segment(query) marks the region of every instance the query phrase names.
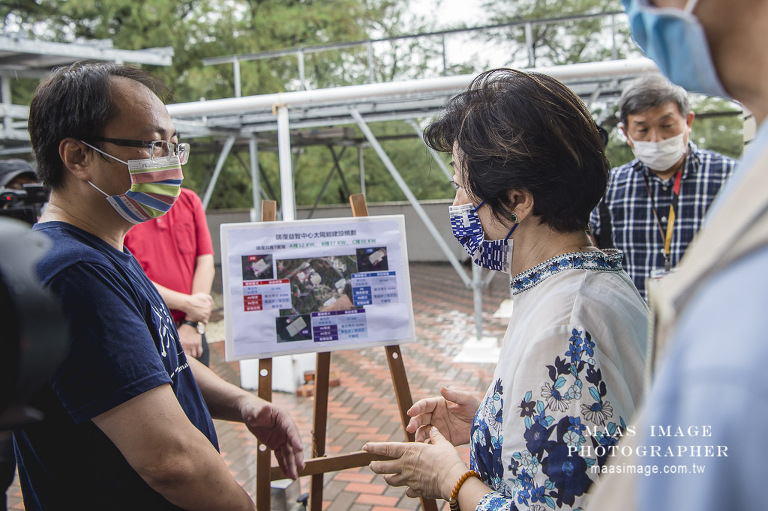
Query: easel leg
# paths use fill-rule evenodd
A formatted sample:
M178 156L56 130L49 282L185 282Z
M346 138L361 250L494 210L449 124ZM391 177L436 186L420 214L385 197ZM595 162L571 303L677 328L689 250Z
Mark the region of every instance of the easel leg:
M331 353L318 353L316 368L312 460L308 460L303 475L311 475L309 507L311 511L322 511L324 473L366 466L374 459L385 459L373 457L362 451L330 457L326 457L326 445L330 364ZM403 430L408 440L413 441L415 435L409 435L405 430L409 419L406 412L413 404L399 346L386 346L387 358L399 408ZM265 511L271 509L271 480L285 477L280 467L271 467L271 451L259 442L257 456L257 475L256 502L258 510ZM271 359L264 359L259 362L259 397L271 402L272 394ZM363 194L356 194L349 197L354 216L369 216ZM262 208L262 221L275 221L276 202L272 201L264 201ZM436 501L431 499L421 499L422 509L426 511L437 511Z
M257 451L256 506L257 510L269 510L271 507L271 481L270 477L271 463L271 451L263 443L257 442ZM272 396L272 359L259 359L259 373L258 394L260 398L271 402Z
M410 418L406 412L413 404L412 398L409 387L400 349L398 345L385 346L385 348L390 372L400 413L403 431L409 441L415 441L415 435L407 432L406 428ZM435 499L430 499L420 498L423 511L437 511L437 505Z
M315 389L313 436L313 458L319 458L325 456L326 446L327 420L329 380L331 353L318 353L316 360ZM309 505L310 511L322 511L324 475L320 473L312 476L311 480Z

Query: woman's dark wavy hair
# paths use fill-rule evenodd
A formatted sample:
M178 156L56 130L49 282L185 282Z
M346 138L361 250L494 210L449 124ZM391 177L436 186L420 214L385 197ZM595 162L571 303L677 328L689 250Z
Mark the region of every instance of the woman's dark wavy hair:
M584 103L571 90L554 78L545 75L509 69L495 69L481 74L473 80L468 89L450 100L442 117L425 129L425 140L430 147L441 152L452 152L455 143L458 147L458 156L466 178L463 184L470 198L475 202L485 201L498 219L509 219L513 206L508 195L510 190L527 191L532 194L534 202L533 215L558 232L570 232L587 229L590 214L605 192L609 167L597 127Z
M63 182L63 163L59 155L59 143L68 137L89 141L95 135L101 135L105 127L119 112L112 100L111 89L111 77L124 77L135 81L147 87L164 102L170 95L169 89L160 81L141 69L129 66L107 63L79 62L67 67L58 68L45 80L39 84L31 101L28 128L37 163L36 171L43 183L55 189Z

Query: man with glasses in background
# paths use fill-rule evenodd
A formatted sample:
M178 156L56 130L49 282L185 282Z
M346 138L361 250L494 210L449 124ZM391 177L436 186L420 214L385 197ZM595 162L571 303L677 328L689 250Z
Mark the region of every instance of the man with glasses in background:
M735 170L710 207L705 222L674 273L649 284L649 304L655 315L650 360L655 362L652 385L631 428L617 447L616 464L601 477L586 508L593 510L694 510L698 511L766 509L765 472L768 446L762 434L768 429L768 389L766 375L768 317L765 312L768 297L768 143L768 54L763 47L768 27L768 0L622 0L628 15L633 38L671 81L693 92L736 99L753 114L759 128Z
M30 404L44 413L43 420L13 432L25 510L72 509L154 510L159 509L255 509L252 500L234 479L218 452L218 442L211 417L242 422L274 452L285 473L295 478L303 463L301 443L296 426L287 414L252 394L226 382L182 350L175 325L165 303L123 243L130 227L165 214L177 199L183 175L181 168L189 156L189 145L181 144L161 97L167 92L163 85L141 70L113 64L78 64L57 70L39 85L30 104L29 129L40 179L52 189L50 201L35 229L50 237L53 248L36 265L40 279L59 299L69 323L71 349L51 383Z
M611 170L605 196L590 216L590 230L601 248L616 248L624 253L624 267L643 298L647 300L646 280L650 277L659 278L670 272L678 263L699 229L712 201L733 170L736 161L716 152L698 148L689 138L695 114L690 109L686 91L659 74L641 76L634 80L624 89L619 104L620 127L636 159ZM611 239L604 242L604 234L610 234Z

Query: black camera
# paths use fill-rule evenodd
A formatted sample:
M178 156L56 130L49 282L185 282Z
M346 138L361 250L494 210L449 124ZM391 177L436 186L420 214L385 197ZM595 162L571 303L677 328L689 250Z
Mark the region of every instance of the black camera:
M50 292L42 287L35 273L35 264L50 248L50 240L41 233L32 231L30 227L17 220L0 218L0 322L3 326L0 341L2 352L0 359L0 430L10 429L39 417L39 412L26 405L33 393L52 377L68 350L68 326L58 302Z
M25 184L21 190L6 188L0 188L0 216L15 218L23 221L31 225L37 222L43 206L49 199L49 191L45 186L38 184Z

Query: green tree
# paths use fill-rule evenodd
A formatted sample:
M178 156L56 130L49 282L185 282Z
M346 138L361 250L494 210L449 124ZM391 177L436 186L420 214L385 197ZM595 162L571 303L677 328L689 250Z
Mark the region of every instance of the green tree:
M84 39L110 39L115 47L132 50L168 46L174 49L173 66L152 68L152 72L169 84L175 93L174 102L181 102L232 97L235 90L234 73L231 65L202 66L205 57L244 54L336 42L365 40L372 34L380 35L384 27L395 27L403 21L405 0L336 0L332 2L313 0L185 0L174 2L158 0L22 0L0 4L0 28L6 33L14 32L50 41L72 42ZM307 63L309 87L325 87L367 82L367 53L338 51L309 55ZM297 89L298 68L295 56L243 62L240 71L243 96ZM251 202L250 177L238 158L230 156L220 176L211 207L246 207ZM193 146L193 157L185 168L186 184L200 192L210 179L222 143L220 139L195 139ZM276 156L266 151L261 154L265 185L270 183L273 193L279 194ZM309 171L300 177L311 186L303 187L299 196L304 203L311 203L323 182ZM327 153L320 150L307 150L301 161L309 168L328 168ZM36 81L15 82L13 102L27 105ZM392 76L402 72L403 66L393 66L394 71L379 76ZM322 201L338 202L338 194L328 194ZM394 14L398 17L388 22L383 19Z
M700 147L708 149L735 158L740 158L744 149L742 108L736 103L718 98L701 96L694 96L691 100L691 108L696 114L692 127L691 140Z
M5 33L20 32L51 41L73 41L81 39L110 39L118 48L135 49L169 46L174 49L173 66L150 69L173 88L176 102L233 97L236 78L231 64L203 66L202 59L369 39L392 39L374 44L373 65L374 81L386 81L478 72L479 61L455 63L443 71L441 38L397 38L405 35L437 30L432 21L411 15L404 0L182 0L20 0L0 3L0 27ZM609 29L610 17L563 22L532 23L528 41L522 25L505 30L498 43L512 48L510 65L527 64L529 40L536 66L564 64L634 55L638 52L620 18L617 32ZM295 165L296 201L302 205L342 203L360 188L356 143L366 142L355 125L350 126L355 138L345 151L341 145L332 147L341 171L329 175L336 162L330 148L323 145L294 148L300 152ZM413 130L400 120L369 125L418 199L448 198L454 194L444 175ZM369 55L365 45L305 54L306 87L321 88L369 82ZM492 24L622 10L619 0L511 0L485 3ZM731 155L741 154L741 119L733 113L734 105L716 100L703 100L694 104L699 116L694 125L693 140L702 146ZM240 82L243 96L301 89L296 56L241 61ZM211 208L247 207L253 202L246 141L239 138L222 171L210 204ZM185 167L186 185L202 193L210 180L225 138L221 136L194 139L190 163ZM367 147L363 152L368 200L374 202L406 199L374 151ZM270 197L280 201L279 165L274 142L260 144L261 185ZM613 129L607 151L612 165L619 165L633 158L620 133ZM26 104L37 81L19 79L12 88L14 104ZM616 125L615 114L594 111L609 129ZM616 108L609 105L594 105L595 109ZM267 139L275 134L259 134Z
M509 0L501 2L488 0L483 5L491 14L491 23L506 23L531 21L529 34L524 24L514 26L502 32L503 44L508 44L512 41L510 65L550 66L626 57L632 50L632 46L628 44L629 36L626 26L620 24L613 30L610 16L563 21L558 18L578 15L607 13L621 11L622 7L619 0ZM551 19L548 23L537 21Z
M564 22L561 18L577 15L621 12L623 7L618 0L509 0L501 2L485 1L485 6L491 14L492 23L504 23L537 20L531 24L529 37L526 37L525 26L514 26L504 33L505 42L513 41L511 65L528 65L528 44L533 53L533 66L563 65L584 62L596 62L608 59L640 56L641 52L630 38L626 22L622 14ZM737 114L741 109L731 102L715 98L692 96L691 106L697 117L693 125L691 139L701 147L739 158L743 146L741 117ZM598 102L592 106L593 114L609 132L609 143L605 151L613 168L632 160L634 156L618 126L619 122L616 103ZM538 21L551 19L551 22Z
M53 41L71 42L80 39L111 39L116 47L124 49L140 49L169 46L175 50L172 67L152 69L174 89L177 101L195 101L202 97L209 99L232 97L234 90L232 66L202 66L202 58L249 53L367 38L368 28L393 4L403 0L336 0L332 2L305 0L191 0L172 2L164 0L48 0L39 3L28 0L0 5L0 25L5 32L18 31ZM282 91L297 75L295 58L247 62L240 69L244 95ZM343 62L328 61L322 71L329 76L334 76ZM330 85L328 78L319 77L322 86Z

